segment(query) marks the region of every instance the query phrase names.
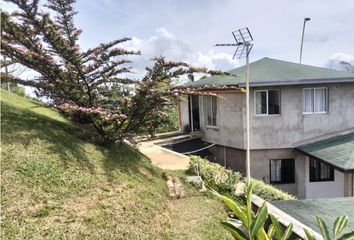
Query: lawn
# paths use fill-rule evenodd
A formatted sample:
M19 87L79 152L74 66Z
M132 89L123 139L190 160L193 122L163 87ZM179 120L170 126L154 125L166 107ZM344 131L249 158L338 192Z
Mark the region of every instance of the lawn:
M202 239L223 239L225 232L218 223L224 216L224 209L220 202L206 194L200 194L187 186L188 194L186 198L175 200L169 198L162 170L152 166L149 159L125 144L104 146L97 141L97 136L86 127L76 125L51 108L45 107L39 103L1 90L1 239Z

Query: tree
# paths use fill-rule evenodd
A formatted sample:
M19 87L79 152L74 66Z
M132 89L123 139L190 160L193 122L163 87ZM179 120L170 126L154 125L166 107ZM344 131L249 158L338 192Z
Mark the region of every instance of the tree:
M25 70L22 66L13 62L9 61L5 58L1 60L1 69L4 75L20 76ZM1 80L1 88L5 89L7 91L15 93L21 96L25 96L25 89L17 84L13 82L4 82L2 78Z
M77 44L81 31L74 26L74 17L76 13L73 8L74 0L48 0L44 6L39 5L39 0L6 0L17 6L18 10L11 13L2 12L1 19L2 36L1 41L2 46L1 53L12 61L20 64L36 72L38 76L31 79L25 79L9 74L1 74L4 80L35 87L37 95L49 98L54 106L78 120L91 124L103 138L113 142L122 140L147 130L152 132L160 122L165 119L164 111L167 105L171 104L182 90L171 90L172 83L181 76L195 72L202 72L212 74L222 73L193 68L187 64L180 62L166 62L163 57L153 59L155 66L147 69L147 73L141 80L133 80L122 76L130 71L129 60L122 58L124 56L140 54L139 52L126 50L116 46L131 39L124 38L101 44L85 51Z
M340 61L340 63L344 68L346 71L350 72L354 72L354 65L348 62L344 61Z

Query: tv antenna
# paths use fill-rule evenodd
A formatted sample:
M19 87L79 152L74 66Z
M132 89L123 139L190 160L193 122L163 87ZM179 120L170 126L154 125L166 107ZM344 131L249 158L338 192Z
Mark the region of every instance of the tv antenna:
M234 52L233 59L236 58L240 59L246 57L246 135L247 139L246 152L246 166L247 184L250 185L250 175L251 177L250 170L250 127L249 114L250 116L249 101L250 98L249 93L249 71L250 73L249 66L249 55L251 51L253 46L252 41L253 43L253 38L248 28L248 27L231 32L236 42L232 44L216 44L217 47L222 46L231 46L236 47L235 54Z

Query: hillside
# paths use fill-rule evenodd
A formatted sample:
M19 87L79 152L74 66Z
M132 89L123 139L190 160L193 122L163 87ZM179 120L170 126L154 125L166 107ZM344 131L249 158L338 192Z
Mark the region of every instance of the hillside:
M221 239L225 233L217 221L225 216L221 203L204 195L194 192L188 198L177 200L169 200L162 170L152 166L149 160L133 149L125 145L119 145L104 147L95 142L95 135L89 131L72 123L54 110L43 106L39 103L1 90L1 218L1 236L5 239L172 239Z

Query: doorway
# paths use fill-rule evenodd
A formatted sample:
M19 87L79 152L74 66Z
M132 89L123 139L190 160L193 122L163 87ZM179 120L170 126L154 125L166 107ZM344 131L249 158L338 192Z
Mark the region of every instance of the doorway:
M200 130L199 107L199 96L197 95L189 95L189 99L188 97L189 103L189 120L190 130L191 132L198 131Z

